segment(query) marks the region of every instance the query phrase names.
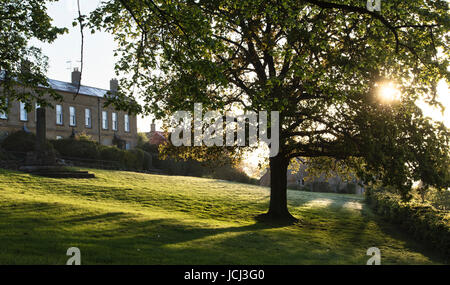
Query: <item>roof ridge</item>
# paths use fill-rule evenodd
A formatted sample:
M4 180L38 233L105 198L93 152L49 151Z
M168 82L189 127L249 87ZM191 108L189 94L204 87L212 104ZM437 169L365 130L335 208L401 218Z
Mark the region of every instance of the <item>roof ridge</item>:
M56 79L52 79L47 77L47 80L57 81L62 83L69 84L76 87L78 86L70 82L60 80ZM97 87L86 85L80 84L81 87L87 87L101 90L106 91L110 91L110 90Z

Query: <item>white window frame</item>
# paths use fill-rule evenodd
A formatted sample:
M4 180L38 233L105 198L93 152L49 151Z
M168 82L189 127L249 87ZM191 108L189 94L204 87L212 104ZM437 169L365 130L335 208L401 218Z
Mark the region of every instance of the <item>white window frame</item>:
M70 114L69 121L69 126L76 126L76 108L74 106L70 106L69 109L69 116Z
M130 115L126 114L124 116L124 131L126 132L130 132L130 125L129 116Z
M6 111L1 111L0 114L0 119L7 120L8 118L8 113L7 115ZM5 101L6 105L7 107L8 105L8 99L7 97Z
M112 115L112 130L117 131L118 129L118 117L116 112L113 112Z
M108 112L106 111L102 111L102 128L103 130L107 130L108 128Z
M20 121L28 121L28 114L25 108L25 103L21 102L20 103L20 115L19 113L20 117Z
M85 127L88 128L92 128L92 122L91 109L87 108L85 110Z
M55 109L56 111L56 124L59 125L63 125L63 110L62 105L56 105Z

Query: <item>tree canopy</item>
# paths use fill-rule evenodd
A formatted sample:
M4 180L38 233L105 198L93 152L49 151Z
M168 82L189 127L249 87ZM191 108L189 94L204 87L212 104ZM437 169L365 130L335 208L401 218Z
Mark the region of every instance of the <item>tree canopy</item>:
M42 87L48 87L47 79L45 75L47 68L47 57L41 53L40 49L30 45L30 39L36 39L45 42L51 42L55 40L57 36L66 32L66 28L59 28L52 25L52 20L47 13L46 4L55 0L42 1L38 0L2 0L0 3L0 89L2 92L0 98L0 111L7 111L6 97L11 101L15 100L19 100L25 103L29 110L35 101L43 107L50 102L43 97L48 91L43 90ZM51 96L55 99L60 99L56 93L50 92Z
M140 111L164 118L178 110L193 110L193 103L202 103L204 108L210 110L229 110L232 106L247 110L280 111L280 154L271 159L271 213L275 216L289 216L286 207L286 170L290 159L295 157L330 158L352 166L365 181L377 180L396 187L406 197L413 182L419 179L438 188L449 188L449 130L441 124L425 118L415 103L420 97L432 104L436 104L436 84L441 78L449 79L448 64L448 29L450 25L447 2L442 0L399 0L383 1L380 12L366 10L366 1L356 0L336 1L300 0L182 0L178 1L144 0L117 1L111 0L103 3L90 17L90 25L113 33L119 45L116 53L120 56L116 66L117 72L131 75L121 80L121 99L117 97L117 106L127 110L126 98L141 94L144 103ZM384 84L394 84L401 94L401 98L391 104L381 102L377 94Z

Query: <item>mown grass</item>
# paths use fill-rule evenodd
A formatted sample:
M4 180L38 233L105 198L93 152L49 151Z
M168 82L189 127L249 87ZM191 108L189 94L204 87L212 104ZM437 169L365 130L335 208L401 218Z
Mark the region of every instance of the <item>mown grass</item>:
M81 248L81 264L365 264L368 258L366 254L367 248L375 246L381 249L381 264L434 264L443 262L441 258L373 214L365 205L362 196L289 191L289 206L292 214L301 219L299 223L291 226L275 226L256 222L254 217L268 210L269 188L201 178L142 174L138 173L89 169L98 178L88 180L44 178L0 169L0 264L65 264L67 248L75 246Z

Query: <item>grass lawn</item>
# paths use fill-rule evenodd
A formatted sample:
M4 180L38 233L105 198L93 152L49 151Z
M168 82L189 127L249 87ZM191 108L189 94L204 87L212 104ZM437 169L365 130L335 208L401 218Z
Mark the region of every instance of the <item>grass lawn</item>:
M444 262L441 258L373 214L364 203L362 196L289 191L288 196L291 213L302 220L298 224L289 226L272 226L256 222L254 216L265 212L268 208L269 188L209 179L187 177L154 175L126 172L88 169L98 178L87 180L44 178L0 169L0 264L63 264L67 261L66 250L73 246L80 248L82 264L355 264L364 265L369 257L366 253L367 249L374 246L381 249L381 264L438 264Z

